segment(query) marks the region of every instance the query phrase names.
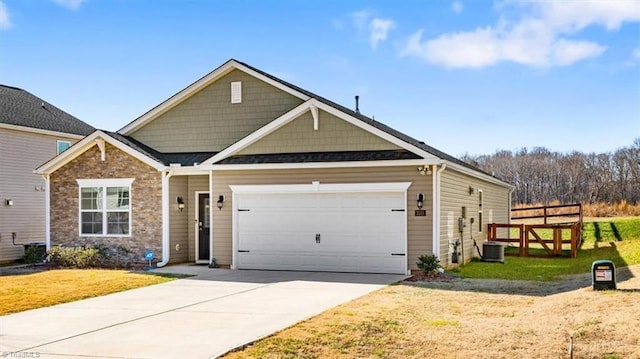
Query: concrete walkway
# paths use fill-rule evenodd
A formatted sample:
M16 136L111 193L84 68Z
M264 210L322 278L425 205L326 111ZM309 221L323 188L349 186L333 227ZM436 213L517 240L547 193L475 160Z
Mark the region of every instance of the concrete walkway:
M194 277L109 295L0 317L0 357L81 358L209 358L221 355L232 349L264 337L324 311L405 278L401 275L230 270L208 268L201 266L175 266L156 270L157 272L194 274Z

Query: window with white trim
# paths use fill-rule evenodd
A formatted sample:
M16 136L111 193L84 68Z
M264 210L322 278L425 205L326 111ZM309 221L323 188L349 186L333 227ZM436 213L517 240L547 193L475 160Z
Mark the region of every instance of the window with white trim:
M478 232L483 232L483 192L482 190L478 190Z
M57 140L57 154L60 154L71 146L71 141Z
M85 236L130 236L131 230L131 185L134 179L79 179L79 211L80 235Z

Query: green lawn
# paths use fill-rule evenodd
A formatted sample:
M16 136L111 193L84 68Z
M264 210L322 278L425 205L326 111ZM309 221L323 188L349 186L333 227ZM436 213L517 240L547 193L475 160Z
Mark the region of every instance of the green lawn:
M506 256L504 264L497 263L475 262L469 263L451 271L455 274L465 278L483 278L548 281L558 279L559 276L570 274L589 273L593 261L603 259L613 260L617 268L640 263L640 217L593 222L586 222L583 226L583 244L577 255L577 258L541 258Z

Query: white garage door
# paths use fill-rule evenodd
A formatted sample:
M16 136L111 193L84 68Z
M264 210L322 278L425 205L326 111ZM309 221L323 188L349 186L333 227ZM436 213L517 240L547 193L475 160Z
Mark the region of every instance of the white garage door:
M406 273L406 221L404 193L392 192L370 193L241 193L236 196L237 225L237 269L265 269L352 272L387 273Z

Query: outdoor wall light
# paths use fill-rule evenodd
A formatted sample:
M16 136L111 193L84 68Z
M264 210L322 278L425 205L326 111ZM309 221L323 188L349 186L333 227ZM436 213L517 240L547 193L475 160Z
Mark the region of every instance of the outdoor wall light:
M424 195L423 193L419 193L417 196L417 205L418 209L422 209L422 208L424 204Z
M425 166L421 166L417 168L418 171L420 175L424 176L427 175L431 175L432 172L431 171L430 166L426 165Z
M224 196L225 195L219 195L218 199L216 203L218 209L221 210L223 208Z
M474 187L470 186L469 187L469 195L472 195L473 194L475 190Z
M5 205L8 206L12 206L14 205L14 201L11 199L6 199L5 201Z
M185 207L185 205L183 197L179 196L176 199L176 201L178 205L178 209L182 212Z

